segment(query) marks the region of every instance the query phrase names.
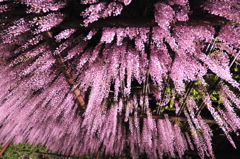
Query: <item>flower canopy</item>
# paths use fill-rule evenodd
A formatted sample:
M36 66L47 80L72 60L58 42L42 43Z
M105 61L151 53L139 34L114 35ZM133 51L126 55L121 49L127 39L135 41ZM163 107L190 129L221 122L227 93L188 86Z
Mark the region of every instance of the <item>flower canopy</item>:
M0 144L25 142L45 145L51 150L61 154L74 155L81 155L98 152L113 156L122 156L127 146L132 157L137 159L140 153L147 153L149 158L161 158L165 156L182 158L186 150L197 150L200 158L215 158L212 146L212 138L214 134L213 126L218 126L234 148L237 148L231 134L239 135L240 126L239 110L240 106L240 69L239 65L240 57L240 4L238 0L226 0L222 1L204 0L195 1L179 0L86 0L79 1L70 0L0 0L0 90Z

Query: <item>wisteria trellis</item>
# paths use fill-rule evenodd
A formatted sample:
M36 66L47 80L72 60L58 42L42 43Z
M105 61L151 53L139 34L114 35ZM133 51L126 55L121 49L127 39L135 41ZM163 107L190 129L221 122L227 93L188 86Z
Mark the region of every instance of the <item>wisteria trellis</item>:
M188 0L176 0L154 1L154 18L158 25L153 27L114 27L94 28L87 33L73 28L54 31L68 16L64 11L72 1L64 0L20 0L12 1L0 0L0 12L1 16L0 33L1 37L0 52L1 67L0 80L1 91L0 98L0 143L17 143L26 142L45 145L52 150L62 154L79 155L101 151L109 155L122 155L124 149L128 144L132 158L137 158L140 153L146 152L149 158L160 158L166 156L182 158L186 150L197 150L201 158L207 157L214 158L211 142L212 132L210 127L200 113L199 101L192 96L186 96L187 91L186 87L187 83L196 82L195 88L201 91L202 96L201 101L225 134L232 146L237 148L229 133L239 133L240 121L236 111L240 109L239 88L239 81L233 78L230 69L231 62L239 61L240 31L240 5L238 0L211 1L211 0L201 1L201 8L209 13L224 17L235 25L222 25L219 31L216 26L198 24L197 26L173 25L179 21L188 21L192 11ZM79 2L86 6L80 14L85 18L81 26L87 27L92 23L108 17L121 15L125 8L135 2L130 0L115 0L109 1L86 0ZM182 131L179 122L175 122L168 114L161 115L159 110L156 117L149 99L153 97L158 110L172 102L176 116L184 115L188 123L188 131ZM221 79L215 90L219 96L220 102L218 106L212 104L209 83L205 78L209 69ZM22 6L26 8L24 16L7 14ZM135 89L135 83L140 86L142 90ZM95 42L100 33L100 38ZM205 50L211 50L208 54ZM145 114L146 118L140 118ZM170 88L170 92L166 90Z

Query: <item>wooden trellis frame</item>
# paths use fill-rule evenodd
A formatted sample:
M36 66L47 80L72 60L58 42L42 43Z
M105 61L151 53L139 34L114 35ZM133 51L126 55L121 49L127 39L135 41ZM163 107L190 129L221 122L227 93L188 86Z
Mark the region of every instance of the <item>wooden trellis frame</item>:
M111 18L101 19L95 22L91 23L87 26L84 26L83 19L65 20L57 27L59 27L63 29L75 29L86 30L96 28L110 27L114 27L118 28L119 27L123 28L130 27L156 27L158 26L157 22L155 22L154 18L150 17L136 18L135 19L129 18L122 18L115 17ZM191 16L193 17L189 17L190 21L182 22L180 21L170 24L172 26L190 26L203 25L201 26L210 25L218 26L229 25L240 26L240 24L227 20L224 18L216 16L207 17Z

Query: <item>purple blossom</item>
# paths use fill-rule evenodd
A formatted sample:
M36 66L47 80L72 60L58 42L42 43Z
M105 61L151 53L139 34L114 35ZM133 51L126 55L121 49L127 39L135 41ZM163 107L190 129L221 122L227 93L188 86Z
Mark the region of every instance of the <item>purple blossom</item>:
M132 0L117 0L120 2L124 3L125 7L126 6L130 4Z
M27 13L32 13L32 12L36 13L40 13L41 11L45 13L51 11L56 11L64 7L65 5L65 3L61 1L60 1L56 3L55 4L54 0L21 0L23 4L25 4L30 7L27 11Z
M158 2L158 3L155 4L155 20L161 28L162 28L167 30L169 26L172 21L175 14L174 10L168 5L163 3Z
M224 17L228 19L239 23L240 21L240 14L238 10L239 10L239 7L234 7L237 6L238 6L238 1L234 0L235 1L219 1L211 2L211 0L208 0L208 1L204 3L204 9L209 11L210 13Z
M61 32L57 35L55 37L56 41L61 41L62 39L66 39L70 37L76 30L74 29L67 29Z
M63 21L64 17L64 15L60 13L51 13L45 16L43 16L39 18L35 18L29 23L32 23L33 26L34 24L38 26L38 27L34 33L34 34L38 34L38 33L50 30L51 28L58 25Z
M93 22L96 21L101 18L105 18L111 16L116 16L120 14L123 8L124 7L120 4L115 2L112 2L107 5L107 3L105 2L101 2L99 3L90 5L81 15L85 18L84 23L87 27L88 25L88 24Z

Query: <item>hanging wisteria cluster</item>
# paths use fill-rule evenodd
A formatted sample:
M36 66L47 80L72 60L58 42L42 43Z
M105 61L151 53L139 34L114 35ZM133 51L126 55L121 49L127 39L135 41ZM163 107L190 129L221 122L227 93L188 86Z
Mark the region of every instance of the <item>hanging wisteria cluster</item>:
M240 85L239 80L232 75L232 66L235 62L240 60L239 50L240 44L239 9L240 5L237 0L216 1L212 2L209 0L202 2L202 9L230 20L234 21L234 25L227 25L219 27L208 25L174 25L180 21L188 21L192 11L188 0L171 0L155 2L153 13L157 26L141 27L115 27L93 28L83 31L72 28L62 30L58 26L69 16L63 12L72 1L21 0L10 2L0 1L1 22L0 27L0 92L0 143L4 144L8 142L17 143L25 142L46 145L50 150L69 155L81 155L100 152L113 156L119 156L124 155L124 149L129 146L132 158L138 158L139 154L146 152L149 158L161 158L165 156L182 158L186 150L197 150L200 158L215 158L212 145L212 139L213 133L210 126L201 114L201 110L207 111L218 125L234 148L237 148L231 136L232 132L239 136L240 118L236 112L240 110L240 101L239 97ZM112 16L120 16L124 9L137 2L129 0L102 1L96 0L83 0L79 3L85 7L78 14L84 17L82 26L86 27L90 24ZM7 14L20 6L25 6L24 16ZM175 110L168 114L163 110L167 105ZM207 78L209 71L216 75L211 81ZM187 122L175 121L174 116L181 117ZM214 94L210 88L214 85L210 82L215 82ZM212 102L213 98L217 98L217 105Z

